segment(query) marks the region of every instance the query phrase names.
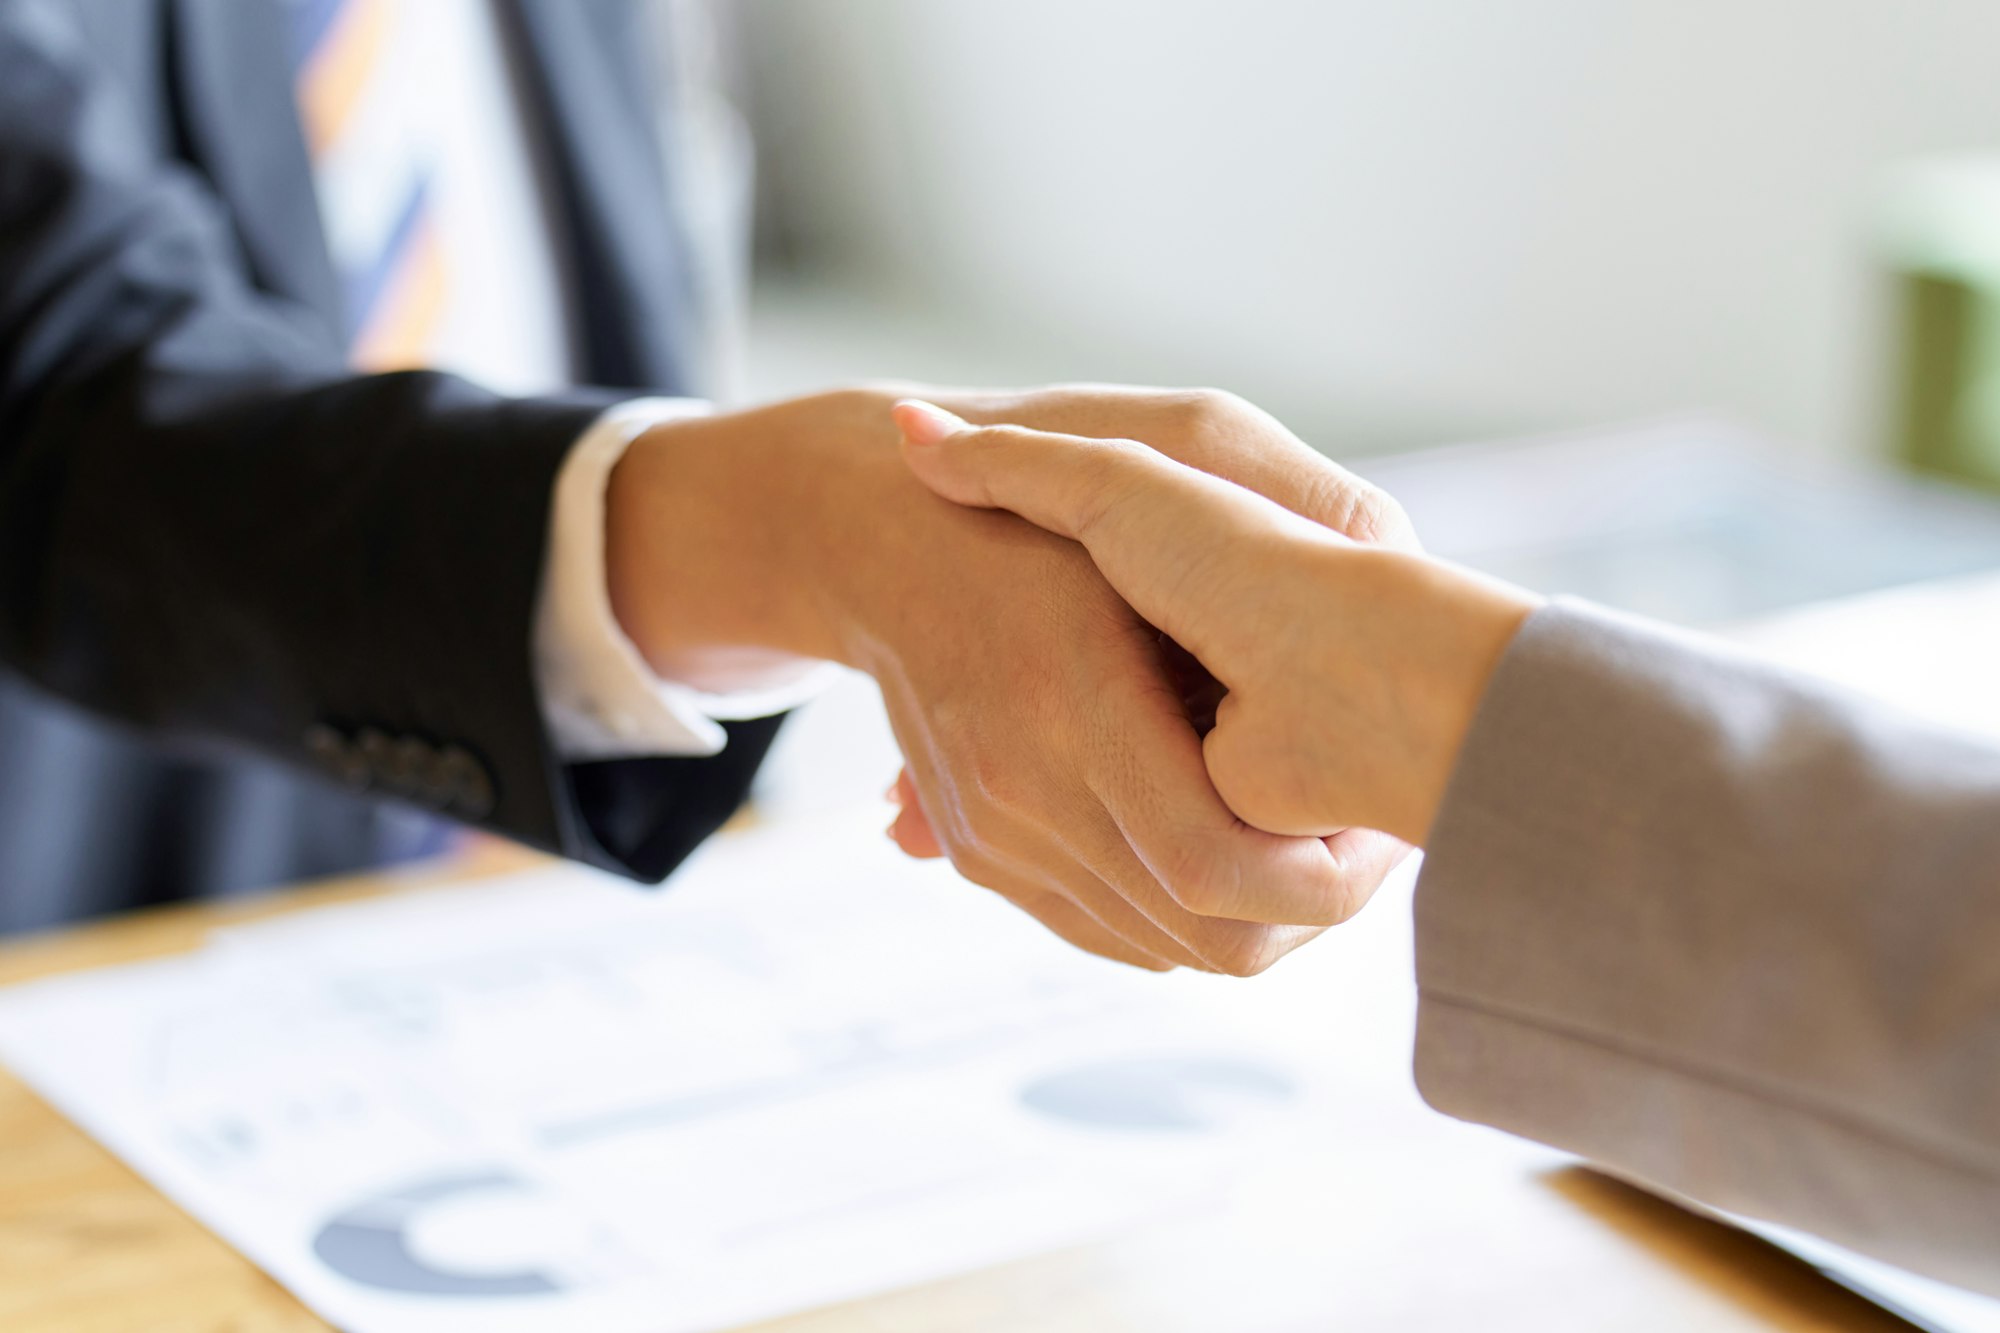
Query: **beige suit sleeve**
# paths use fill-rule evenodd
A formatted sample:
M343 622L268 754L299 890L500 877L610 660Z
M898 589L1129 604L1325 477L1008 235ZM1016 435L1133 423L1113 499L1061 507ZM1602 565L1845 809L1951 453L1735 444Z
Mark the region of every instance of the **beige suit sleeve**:
M1437 1109L1552 1144L1714 1206L1805 1229L1850 1248L1973 1288L2000 1293L2000 751L1706 641L1574 603L1555 603L1530 618L1496 672L1452 781L1417 889L1419 1087Z

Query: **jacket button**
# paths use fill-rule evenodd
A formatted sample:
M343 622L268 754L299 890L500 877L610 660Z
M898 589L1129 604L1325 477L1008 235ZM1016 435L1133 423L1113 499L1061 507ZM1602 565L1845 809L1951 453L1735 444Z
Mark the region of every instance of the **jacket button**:
M427 753L421 769L415 795L425 806L442 811L449 810L456 796L458 785L456 766L447 759L447 747L427 747Z
M390 765L391 740L385 733L375 727L362 727L356 733L353 745L365 769L369 784L379 783Z
M432 757L432 748L420 739L401 737L387 742L377 776L381 784L395 794L411 798L420 797L428 783Z
M483 820L492 814L496 800L493 782L485 766L459 745L445 745L440 752L437 769L438 787L447 794L444 804L454 813L468 820Z
M326 724L316 724L307 728L303 736L305 748L324 771L349 786L358 787L366 785L369 776L365 758L338 729Z

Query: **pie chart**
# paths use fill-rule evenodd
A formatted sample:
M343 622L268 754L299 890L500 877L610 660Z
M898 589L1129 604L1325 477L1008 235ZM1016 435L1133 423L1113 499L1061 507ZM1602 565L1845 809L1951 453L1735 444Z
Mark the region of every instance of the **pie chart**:
M1294 1099L1299 1093L1294 1080L1267 1064L1232 1055L1142 1056L1078 1065L1039 1077L1021 1089L1021 1102L1031 1110L1048 1118L1104 1131L1206 1133L1223 1131L1247 1116Z

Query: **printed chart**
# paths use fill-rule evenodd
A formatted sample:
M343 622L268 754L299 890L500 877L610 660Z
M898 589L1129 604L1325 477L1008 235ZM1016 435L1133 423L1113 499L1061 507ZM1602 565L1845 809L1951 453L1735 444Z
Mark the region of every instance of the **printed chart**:
M869 826L842 819L720 841L663 891L644 891L579 870L555 869L313 912L223 934L197 955L36 983L0 994L0 1059L333 1323L357 1333L575 1330L658 1333L719 1328L1001 1261L1131 1226L1197 1198L1242 1145L1300 1113L1304 1075L1174 1000L1158 980L1079 955L940 867L906 862Z

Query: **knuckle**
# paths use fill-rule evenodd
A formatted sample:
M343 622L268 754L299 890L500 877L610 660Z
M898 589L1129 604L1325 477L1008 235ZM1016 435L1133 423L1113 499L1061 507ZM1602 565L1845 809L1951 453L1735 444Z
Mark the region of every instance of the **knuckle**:
M1345 924L1359 912L1365 896L1355 891L1354 887L1344 880L1337 879L1332 883L1326 885L1320 893L1308 924L1321 927L1335 927Z
M1258 975L1273 965L1284 952L1279 932L1272 927L1239 924L1229 931L1221 932L1198 952L1203 961L1226 975L1242 978Z
M949 858L955 871L966 880L1012 901L1015 895L1012 879L998 862L978 846L959 844L948 849Z
M1245 399L1231 391L1211 387L1200 390L1200 395L1206 418L1214 422L1238 423L1257 410Z
M1312 452L1259 407L1231 392L1212 388L1171 393L1161 408L1160 436L1156 439L1149 438L1161 451L1189 466L1242 481L1241 470L1277 448Z
M1355 541L1370 544L1401 544L1409 539L1412 527L1400 504L1385 492L1364 482L1350 478L1342 500L1337 528Z
M1192 433L1201 434L1212 432L1233 424L1241 419L1247 404L1237 395L1210 386L1187 391L1177 396L1172 406L1173 414L1184 428Z
M979 743L970 747L963 768L963 777L972 800L968 804L968 818L978 824L993 824L998 813L1016 808L1023 793L1023 782L1019 767L989 744Z
M1211 878L1196 876L1182 876L1169 881L1166 886L1170 897L1186 911L1197 916L1212 917L1224 914L1227 909L1226 897Z
M1136 488L1135 465L1146 446L1132 440L1108 439L1094 443L1084 461L1074 493L1074 535L1080 540L1099 527L1110 513L1133 494Z
M1410 848L1389 835L1365 831L1350 830L1329 840L1324 885L1320 899L1323 915L1319 924L1336 927L1352 919L1365 907L1379 887L1405 858Z
M1007 840L1007 831L1002 820L989 808L975 805L962 812L958 846L967 854L990 858L997 857Z
M939 847L963 876L990 887L990 876L999 872L1004 835L993 812L978 801L968 801L956 793L939 804L939 809L929 817Z
M1189 838L1178 842L1164 853L1161 871L1162 886L1173 901L1190 913L1208 917L1226 915L1235 901L1240 882L1230 861L1217 855L1214 848L1205 840Z
M1153 453L1149 446L1131 438L1106 438L1092 442L1083 461L1088 476L1104 486L1123 489L1132 486L1136 474L1148 461Z
M1009 423L978 425L961 437L966 442L1001 449L1016 450L1032 444L1036 438L1036 433L1021 425Z

